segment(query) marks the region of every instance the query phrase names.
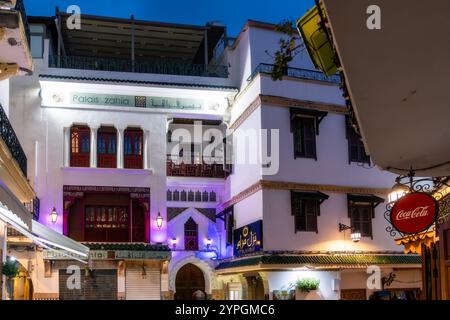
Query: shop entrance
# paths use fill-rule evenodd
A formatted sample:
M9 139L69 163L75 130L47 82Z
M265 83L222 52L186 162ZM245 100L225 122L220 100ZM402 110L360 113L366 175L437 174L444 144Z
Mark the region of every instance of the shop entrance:
M202 270L193 264L190 263L183 266L177 273L175 283L176 287L175 300L206 300L205 283L205 279Z
M245 276L247 282L248 290L248 300L265 300L264 286L262 278L258 275L252 276L254 275L250 276Z

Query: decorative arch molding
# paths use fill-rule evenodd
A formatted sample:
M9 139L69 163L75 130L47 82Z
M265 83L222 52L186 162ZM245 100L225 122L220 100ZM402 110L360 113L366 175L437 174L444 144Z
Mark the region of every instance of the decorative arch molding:
M179 259L172 259L169 265L169 290L176 292L176 287L175 282L178 271L185 265L190 263L198 267L203 273L205 280L205 289L206 293L210 295L214 289L220 289L219 285L215 276L213 267L207 262L196 257L194 253L192 253Z

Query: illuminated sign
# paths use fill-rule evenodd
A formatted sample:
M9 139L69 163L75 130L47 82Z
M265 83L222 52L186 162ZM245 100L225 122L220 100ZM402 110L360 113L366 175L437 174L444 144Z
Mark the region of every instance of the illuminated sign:
M397 201L391 210L390 217L391 222L395 229L404 234L415 234L427 230L435 221L438 214L438 205L435 199L431 195L424 193L411 193L404 196Z
M234 256L241 256L246 254L255 252L259 251L263 248L262 237L262 220L257 221L234 231Z
M120 107L136 107L143 108L166 109L172 109L201 110L203 107L203 103L201 100L193 99L187 99L163 97L147 96L116 95L112 94L105 94L83 93L74 92L70 94L70 104L81 105L113 106Z

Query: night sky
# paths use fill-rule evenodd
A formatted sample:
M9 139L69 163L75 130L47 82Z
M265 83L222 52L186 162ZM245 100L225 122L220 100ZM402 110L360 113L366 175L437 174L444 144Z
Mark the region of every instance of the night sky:
M127 0L123 1L113 0L24 0L28 16L53 16L57 5L61 11L66 11L69 5L79 5L83 14L129 18L132 13L136 19L143 20L202 25L210 21L219 21L226 25L229 36L236 36L244 24L246 20L250 19L273 23L277 23L284 19L296 20L314 5L314 0L201 0Z

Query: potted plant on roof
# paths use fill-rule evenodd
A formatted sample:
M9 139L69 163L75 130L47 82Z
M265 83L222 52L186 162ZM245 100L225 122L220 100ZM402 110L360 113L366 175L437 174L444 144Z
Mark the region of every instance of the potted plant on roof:
M296 300L323 300L323 297L320 292L319 288L320 284L320 280L313 278L303 278L297 280L295 285L296 289Z
M11 259L7 259L5 263L3 263L2 268L2 274L5 275L6 279L6 287L9 298L9 300L14 300L14 279L17 275L19 271L16 261Z

